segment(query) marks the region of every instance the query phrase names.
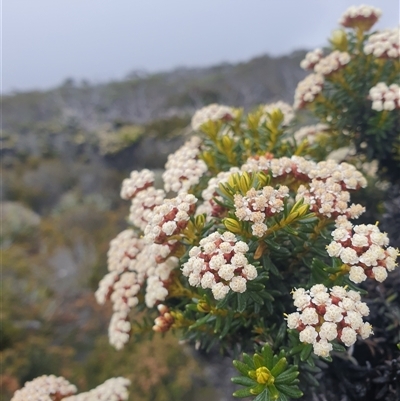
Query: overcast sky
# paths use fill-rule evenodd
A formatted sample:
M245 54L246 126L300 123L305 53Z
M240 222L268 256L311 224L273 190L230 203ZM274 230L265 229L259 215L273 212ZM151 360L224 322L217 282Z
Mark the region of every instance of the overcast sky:
M311 49L325 44L332 30L337 27L337 20L349 6L361 4L352 0L2 0L2 91L6 93L15 90L46 89L57 85L67 78L86 79L92 82L102 82L112 79L121 79L133 70L145 70L149 72L163 71L182 66L207 66L223 62L245 61L262 54L281 55L301 48ZM394 27L399 24L399 0L375 0L369 4L382 8L383 14L377 28Z

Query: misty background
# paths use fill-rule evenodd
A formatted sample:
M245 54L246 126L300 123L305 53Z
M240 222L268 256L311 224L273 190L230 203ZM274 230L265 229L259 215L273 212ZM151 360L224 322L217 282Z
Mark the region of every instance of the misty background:
M344 11L350 6L359 3L352 0L298 0L269 1L265 0L153 0L149 1L127 0L2 0L2 92L48 89L57 85L67 78L84 79L96 83L122 79L133 70L156 72L168 70L178 67L202 67L227 62L234 63L265 54L276 56L287 54L298 49L311 49L324 44ZM399 22L399 3L395 0L381 0L370 3L382 9L383 15L376 28L395 27Z

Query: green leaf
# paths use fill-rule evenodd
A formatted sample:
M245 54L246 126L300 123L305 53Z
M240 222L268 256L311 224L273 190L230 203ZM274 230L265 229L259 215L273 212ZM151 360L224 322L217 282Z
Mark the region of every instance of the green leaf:
M253 291L257 292L261 291L265 289L265 285L261 283L255 283L250 281L250 282L247 283L247 289Z
M310 215L305 215L305 216L297 221L300 224L305 224L314 223L318 221L319 220L318 218L314 216L308 217Z
M292 350L289 351L289 355L294 355L300 353L303 349L304 345L302 344L300 344L296 346L290 349Z
M217 316L214 328L214 333L218 333L220 330L223 319L221 316Z
M219 339L221 339L226 336L229 331L229 330L231 327L233 316L233 311L229 311L227 316L225 320L223 329L219 337Z
M290 386L283 384L276 385L276 386L279 391L283 393L292 398L299 398L303 396L303 394L297 386Z
M258 395L264 391L265 391L265 384L258 384L249 389L252 395ZM256 401L257 397L256 399L253 401Z
M246 308L248 300L248 294L244 293L237 295L238 306L237 308L238 312L243 313Z
M215 320L216 318L217 317L210 314L208 314L206 315L200 319L196 321L193 325L189 326L189 328L190 330L198 327L207 323Z
M318 387L319 385L319 383L312 374L308 372L304 372L301 377L301 382L306 381L310 386L314 387Z
M283 341L286 335L287 329L287 324L285 320L281 325L275 338L274 345L275 348L279 347L279 346Z
M268 390L270 394L269 395L271 400L278 400L279 396L279 392L274 384L272 384L268 386Z
M306 344L300 354L300 360L304 362L305 361L308 359L311 353L313 348L312 344Z
M265 366L270 370L272 369L273 365L273 353L270 345L268 344L266 344L262 349L262 354L264 361Z
M255 369L255 366L253 360L248 354L244 353L242 354L243 360L243 362L247 365L252 369Z
M247 376L248 372L250 369L250 367L244 363L240 361L236 360L234 360L233 363L234 367L242 374L246 376Z
M255 292L248 292L249 295L253 300L256 304L262 304L260 305L264 304L264 301L262 297Z
M190 310L193 311L198 312L197 306L198 305L194 304L190 303L192 304L187 304L185 307L186 310Z
M276 378L274 383L277 384L289 384L295 380L299 374L299 373L296 367L292 366L294 367L292 367L281 374L277 377Z
M249 388L243 388L238 390L233 393L233 396L237 398L243 398L252 396L253 394L251 393Z
M344 346L337 343L332 343L332 345L333 351L340 352L346 352L346 348Z
M264 290L260 292L259 291L259 295L263 298L267 300L272 302L272 301L276 300L274 298L268 290Z
M256 353L253 356L253 361L256 369L264 365L264 361L261 355L260 355Z
M279 396L278 401L290 401L287 396L283 393L280 393Z
M269 392L268 393L267 389L263 389L265 390L263 391L259 394L258 395L253 401L270 401Z
M248 377L240 376L235 376L237 377L232 377L231 380L233 383L249 387L254 385L255 383L255 381Z
M272 376L276 377L280 375L285 369L287 365L287 361L286 358L281 358L271 371Z

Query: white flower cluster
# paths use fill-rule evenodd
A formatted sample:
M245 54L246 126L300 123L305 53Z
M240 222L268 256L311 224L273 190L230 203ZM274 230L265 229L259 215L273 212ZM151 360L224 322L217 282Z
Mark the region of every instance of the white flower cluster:
M364 46L364 53L367 55L371 54L378 58L389 58L398 59L400 55L400 28L398 27L396 28L383 30L383 31L372 34L367 40Z
M114 312L111 318L108 330L109 343L113 346L118 350L121 350L128 341L130 337L131 329L131 324L129 320L128 313L126 312Z
M76 386L68 382L65 378L52 375L48 376L44 375L31 380L33 381L26 382L23 388L15 392L11 401L47 401L60 400L77 392Z
M336 50L331 53L322 59L315 65L314 70L315 73L327 76L337 71L349 63L351 59L350 55L346 52L341 52Z
M305 107L306 103L310 103L314 101L317 96L319 95L323 88L324 84L324 78L322 75L313 73L309 75L304 79L298 83L295 93L294 100L294 109L300 109Z
M265 222L266 219L283 210L284 208L284 204L283 199L289 195L289 188L285 186L281 186L277 190L270 186L266 186L261 190L257 190L252 188L243 196L239 194L234 194L234 204L236 209L235 214L241 221L252 221L252 232L254 236L261 237L264 235L268 228Z
M353 225L344 218L337 220L336 224L337 228L332 232L333 241L327 247L328 256L340 258L344 264L350 266L349 279L356 283L360 283L366 280L367 277L372 278L379 282L383 282L387 278L388 272L393 271L397 265L396 259L399 254L397 249L388 246L389 240L386 233L382 233L376 225Z
M381 111L386 110L391 111L396 109L400 109L400 86L396 84L392 84L389 86L382 82L380 82L375 86L371 88L369 92L369 96L372 101L372 109L377 111Z
M203 160L197 159L200 152L201 139L198 137L193 137L183 145L180 149L168 156L168 160L165 166L165 172L163 173L164 187L167 192L172 191L179 193L182 192L187 192L192 186L197 184L201 178L208 169L207 166Z
M168 289L167 289L170 276L172 271L178 266L179 262L178 258L174 257L169 257L166 259L162 258L163 262L157 264L157 258L158 246L155 247L150 244L148 258L151 262L151 267L147 269L148 274L146 291L145 296L145 302L147 307L150 308L154 307L157 303L165 300L168 295ZM144 256L143 262L145 265L146 261ZM155 259L156 263L153 263Z
M154 173L147 169L140 171L132 171L129 178L123 179L122 186L120 195L122 199L129 200L136 196L139 191L141 191L154 184Z
M367 185L367 181L363 175L352 165L346 162L338 163L334 160L329 160L316 163L314 167L307 173L310 179L314 179L326 180L331 178L333 182L339 183L343 189L352 190L356 190L360 188L365 188Z
M135 265L137 256L144 246L143 240L139 239L133 230L125 230L110 242L110 248L108 252L108 267L109 273L100 281L98 289L95 294L96 299L99 304L104 304L112 295L112 299L115 303L114 310L116 311L126 308L119 302L122 298L128 309L130 304L138 301L131 297L135 294L130 294L132 296L127 296L128 294L122 294L119 296L120 291L124 292L125 284L133 281L128 272L133 269ZM116 289L115 296L113 293Z
M271 173L273 177L280 178L285 178L289 175L293 176L297 180L309 182L313 179L317 179L325 181L331 178L331 182L339 183L342 187L342 189L353 190L366 187L367 181L363 176L353 165L343 162L340 164L333 160L322 161L318 163L311 161L299 156L292 156L291 158L283 157L277 159L267 156L250 157L245 164L241 167L242 171L254 172L261 171L267 174Z
M129 269L132 261L136 258L139 253L143 248L143 242L134 231L130 229L126 229L119 234L110 242L110 246L107 255L107 260L108 270L111 272L121 273Z
M145 279L146 272L140 269L143 265L137 263L141 252L144 248L144 241L138 238L136 234L133 230L125 230L111 241L108 253L108 269L109 271L99 283L99 287L95 294L96 299L99 304L103 304L110 299L113 304L113 315L109 327L109 335L110 343L118 349L122 348L124 344L128 341L131 328L128 316L130 310L138 304L138 300L137 296Z
M131 326L128 314L139 302L138 295L142 288L146 286L145 295L145 303L150 308L160 301L164 301L169 292L164 285L168 280L171 272L178 264L177 258L167 258L175 244L163 245L148 244L132 230L125 230L111 241L108 253L108 272L99 283L99 287L95 294L96 299L99 304L104 304L107 300L111 300L113 307L113 313L108 330L110 343L117 349L121 349L130 338Z
M210 288L213 295L216 300L221 300L226 296L230 289L235 292L242 293L246 291L246 284L248 280L254 280L257 276L257 270L253 265L249 264L245 255L249 248L245 242L237 240L236 236L233 233L227 232L220 234L216 231L200 241L199 246L193 247L189 253L190 259L182 266L182 274L187 277L190 285L196 287L200 286L205 289Z
M61 401L121 401L128 400L129 394L127 387L131 384L130 380L122 377L118 377L109 379L102 384L91 390L87 392L65 398Z
M323 50L319 48L316 49L307 53L305 57L301 62L300 67L305 70L312 70L317 63L323 58Z
M369 315L369 308L361 299L360 294L354 290L347 291L344 287L336 286L328 290L323 284L316 284L309 291L302 288L296 289L293 293L294 304L297 308L297 312L292 313L287 316L287 324L289 329L297 329L299 332L299 338L301 342L313 345L313 350L316 355L324 357L328 357L330 352L333 348L331 342L336 339L340 341L345 345L349 347L355 343L358 334L364 339L368 338L372 333L371 324L363 322L363 317Z
M262 107L263 114L264 113L265 113L260 119L260 124L264 124L268 117L266 113L271 114L274 110L278 109L281 111L284 117L282 124L284 126L288 126L295 116L292 106L287 103L282 101L278 101L278 102L267 104Z
M313 143L316 136L320 133L327 130L329 127L328 125L319 123L321 124L319 124L307 126L302 127L294 133L294 137L297 142L299 142L305 139L307 139L308 143Z
M335 218L340 215L344 215L350 218L357 218L365 211L365 207L358 204L352 204L349 208L348 204L350 201L350 193L342 189L342 186L332 178L329 178L325 181L318 179L313 179L308 186L302 185L298 188L296 196L296 202L303 198L305 203L310 205L310 211L331 218Z
M208 121L228 121L234 118L235 113L233 108L223 105L215 104L211 104L196 111L192 118L191 123L192 129L196 131L199 130L202 125Z
M149 170L145 169L140 171L132 171L129 178L123 180L121 192L121 197L127 200L131 200L131 205L130 210L129 221L138 228L143 231L147 225L153 210L155 206L160 205L163 201L165 197L164 191L155 189L153 185L154 181L154 173Z
M208 217L209 216L218 217L226 210L213 200L215 199L222 202L222 197L218 195L216 191L221 183L226 183L231 175L240 171L238 167L231 167L229 171L225 172L220 172L216 177L212 177L208 182L207 188L202 191L202 197L205 202L196 209L196 214L206 213Z
M339 20L339 24L345 27L350 28L354 28L359 27L364 30L368 30L377 22L383 12L379 9L371 6L365 5L361 5L359 6L352 6L348 8Z
M176 235L184 230L189 222L190 216L194 214L197 199L193 194L180 193L176 198L164 200L163 204L155 207L149 223L145 229L145 238L150 243L163 244L167 242L169 237Z
M165 192L161 189L157 189L151 186L144 190L137 193L135 197L132 199L131 204L129 218L130 222L137 227L142 231L146 228L155 207L162 204L165 198Z

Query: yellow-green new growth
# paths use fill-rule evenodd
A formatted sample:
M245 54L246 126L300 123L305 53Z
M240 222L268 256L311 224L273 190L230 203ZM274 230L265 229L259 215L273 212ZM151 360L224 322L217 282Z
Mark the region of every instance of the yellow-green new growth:
M252 358L248 354L243 354L243 362L237 360L233 361L234 366L242 375L235 377L231 381L246 387L233 393L234 397L242 398L252 396L256 396L255 401L285 401L289 398L300 398L303 394L299 389L297 385L299 381L297 378L299 372L296 365L289 366L282 350L278 355L274 355L270 345L267 344L262 348L261 353L255 353Z

